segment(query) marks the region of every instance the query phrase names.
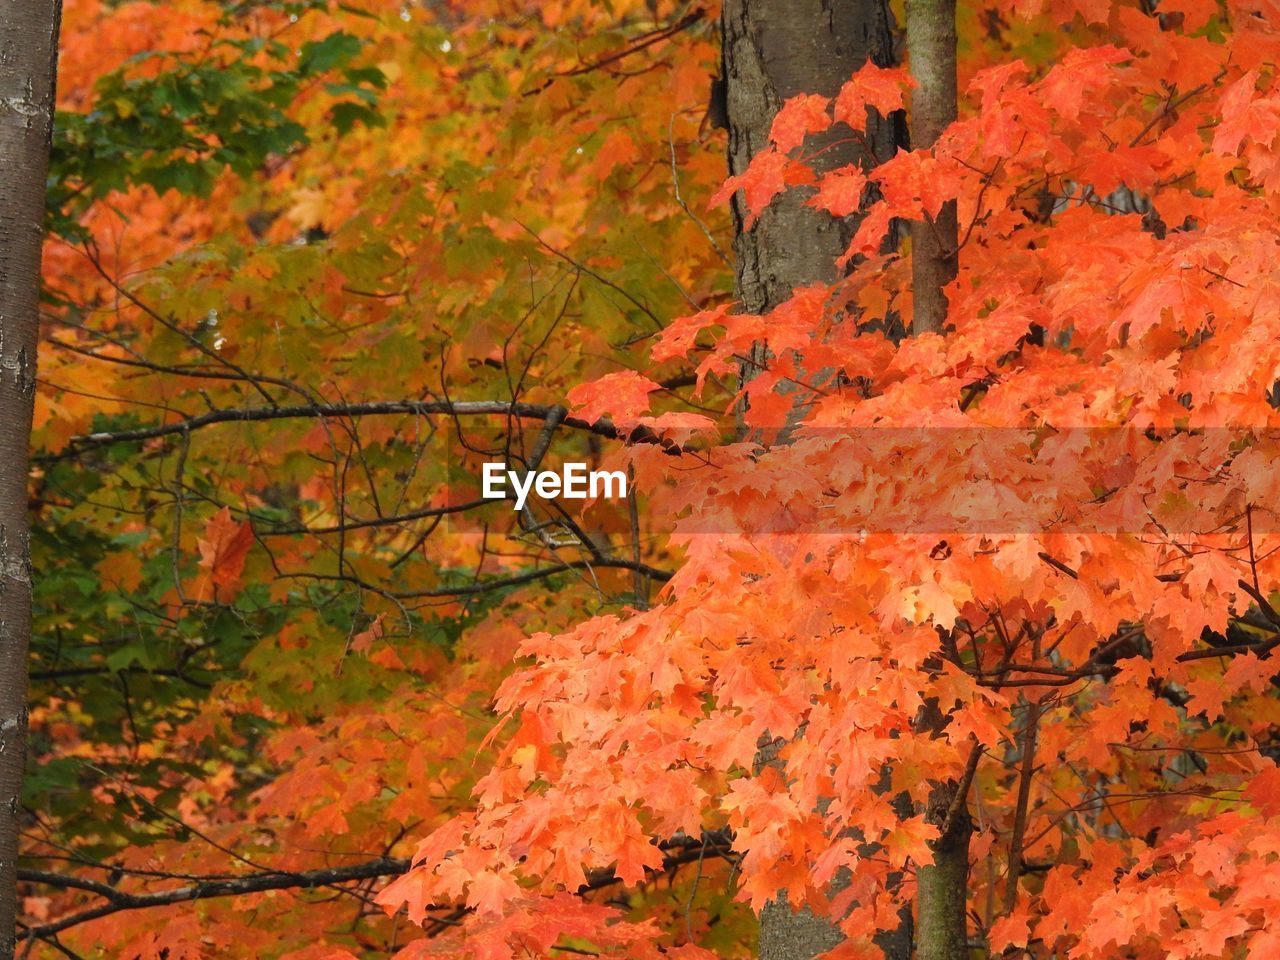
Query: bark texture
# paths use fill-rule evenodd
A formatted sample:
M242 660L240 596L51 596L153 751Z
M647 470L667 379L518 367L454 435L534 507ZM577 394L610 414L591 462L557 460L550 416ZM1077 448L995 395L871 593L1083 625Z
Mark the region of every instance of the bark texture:
M729 137L728 148L729 172L734 175L744 172L753 156L767 145L772 119L785 99L805 92L833 96L855 71L869 60L884 67L894 63L892 19L884 0L725 0L722 11L723 65ZM795 287L837 279L835 260L844 252L857 227L857 217L839 219L805 204L806 191L791 189L775 200L749 231L742 228L746 215L739 196L734 201L737 294L747 312L762 313L786 300ZM845 127L811 138L806 153L844 140L815 159L813 166L818 172L856 163L868 169L891 157L897 145L892 122L872 116L864 148Z
M806 92L832 96L868 60L886 67L894 62L892 19L885 0L724 0L722 8L723 90L728 131L729 172L735 175L744 171L755 154L766 147L774 115L787 98ZM857 217L839 219L805 204L806 191L790 189L772 203L749 230L744 228L746 213L739 197L734 200L736 272L735 294L749 313L764 313L786 300L797 286L837 280L836 262L857 230ZM784 897L767 906L760 915L760 960L808 960L838 944L842 938L836 926L806 910L794 912ZM893 121L872 116L864 144L842 128L809 139L806 154L827 147L812 164L819 172L856 163L867 170L891 157L898 143ZM764 360L764 347L760 344L742 370L743 379L749 379ZM772 762L764 751L757 763Z
M966 797L980 753L974 753L964 781L934 784L926 811L926 819L940 828L941 836L931 844L935 863L917 870L917 896L915 924L916 960L968 960L966 909L971 826ZM908 66L917 85L912 94L910 120L911 146L916 149L932 147L944 129L957 118L957 105L955 0L906 0ZM913 334L945 331L948 305L943 288L958 275L958 228L955 202L945 204L935 221L912 223ZM930 702L917 725L917 735L939 734L945 722L935 702Z
M964 799L955 807L958 789L968 790L968 782L961 788L953 783L936 788L925 817L935 825L944 826L949 810L955 810L947 831L931 844L935 863L917 870L916 960L968 960L966 913L970 839L972 827Z
M955 0L906 0L907 45L909 69L917 84L911 99L910 137L912 149L930 148L945 128L956 119L957 107ZM957 276L958 222L955 202L948 201L934 222L914 222L911 227L913 286L913 333L942 332L946 322L947 301L942 289Z
M967 902L968 895L969 846L972 829L967 797L983 753L976 743L971 750L964 772L959 780L929 781L930 791L924 811L925 821L939 828L939 836L929 844L933 857L933 864L916 867L915 960L968 960ZM913 723L913 736L935 738L943 734L949 721L940 708L938 698L928 698ZM930 672L942 671L942 660L938 657L927 658L921 667Z
M0 12L0 960L9 960L14 954L19 813L27 730L27 653L31 623L31 581L27 495L29 443L34 392L45 187L52 129L60 3L55 0L7 0Z

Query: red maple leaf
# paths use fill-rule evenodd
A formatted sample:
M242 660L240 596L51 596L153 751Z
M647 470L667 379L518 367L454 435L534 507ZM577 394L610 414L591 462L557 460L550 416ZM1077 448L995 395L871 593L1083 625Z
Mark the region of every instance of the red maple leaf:
M197 547L201 557L199 566L209 572L209 578L215 586L234 593L242 576L247 554L254 541L252 526L248 521L237 523L232 519L230 509L225 507L211 518L206 528L205 536L197 541Z

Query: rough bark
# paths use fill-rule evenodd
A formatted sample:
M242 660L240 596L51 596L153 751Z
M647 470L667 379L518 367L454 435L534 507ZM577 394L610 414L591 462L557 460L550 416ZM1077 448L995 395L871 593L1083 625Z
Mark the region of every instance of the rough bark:
M27 493L29 444L34 393L45 184L51 138L60 5L56 0L8 0L0 13L0 960L10 960L14 951L19 816L27 724L27 653L31 622L31 585Z
M967 791L968 783L962 787L950 782L935 789L925 817L929 821L944 828L949 810L955 810L947 831L931 844L935 863L917 870L916 960L966 960L969 956L966 919L969 844L972 828L964 799L955 806L959 788Z
M786 99L804 92L833 96L857 69L869 60L885 67L894 61L892 22L886 5L878 0L725 0L722 17L727 108L729 127L728 160L731 175L743 173L754 155L766 146L774 114ZM835 260L843 253L857 228L857 218L838 219L805 204L805 192L791 189L774 201L749 231L741 229L745 216L740 197L734 201L737 293L747 311L762 312L786 300L796 286L837 279ZM847 140L816 158L812 166L818 172L856 163L868 169L889 158L896 147L891 122L875 117L868 129L867 149L849 137L849 131L837 129L824 137L813 138L806 153L838 140Z
M754 155L766 146L773 117L786 99L805 92L832 96L868 60L886 67L894 62L892 19L884 0L725 0L722 11L724 91L729 132L728 155L730 174L743 173ZM744 230L745 212L739 197L734 200L736 272L736 294L746 311L760 314L787 300L795 287L837 279L836 259L845 251L857 227L857 217L836 218L805 204L805 190L789 190L776 199L749 230ZM891 157L897 145L892 121L872 116L864 146L842 127L809 140L807 154L834 143L811 164L818 172L856 163L868 169Z
M967 909L968 895L969 845L972 829L967 799L983 751L974 743L960 780L930 781L930 791L924 812L925 820L939 829L939 836L929 843L934 863L916 868L917 889L914 925L915 943L915 960L968 960ZM945 730L948 720L939 707L938 698L930 698L923 704L914 724L914 736L937 737ZM935 671L942 669L939 658L929 658L923 665L926 670Z
M907 45L909 69L917 84L911 99L910 134L912 149L930 148L945 128L957 117L955 0L906 0ZM933 222L914 222L911 227L913 284L913 333L941 332L946 324L947 302L943 288L957 276L958 222L955 202L948 201Z
M757 152L766 147L773 118L785 99L805 92L833 96L855 71L869 60L885 67L894 62L892 19L884 0L725 0L722 11L724 113L729 131L728 156L730 174L741 174ZM747 312L764 313L788 299L795 288L817 282L837 280L836 262L857 230L857 218L836 218L805 204L806 192L791 189L775 200L748 230L740 197L734 200L736 272L735 294ZM808 911L794 912L783 897L761 911L759 954L761 960L807 960L837 944L842 938L836 926ZM818 172L856 163L868 169L891 157L897 142L893 121L872 116L864 143L840 129L810 139L806 154L827 147L812 164ZM749 379L765 358L762 344L743 367L743 379Z

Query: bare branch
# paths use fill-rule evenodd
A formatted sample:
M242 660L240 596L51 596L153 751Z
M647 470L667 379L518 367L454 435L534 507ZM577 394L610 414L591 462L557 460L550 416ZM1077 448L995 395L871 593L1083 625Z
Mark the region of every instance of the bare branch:
M498 415L547 422L555 406L503 401L413 401L401 400L346 403L323 403L289 406L222 409L165 424L115 432L101 432L73 438L67 450L35 459L40 463L72 458L87 450L125 442L137 442L186 433L219 424L314 418L350 418L367 416L404 414L422 416L475 416ZM583 431L609 439L657 445L670 455L679 456L686 451L678 444L642 426L628 432L616 426L606 417L593 422L566 415L560 422L563 426Z
M381 857L357 864L304 871L270 871L233 878L209 878L167 890L140 894L121 891L108 884L39 870L19 869L18 880L60 888L85 890L102 896L105 902L47 923L26 928L21 937L28 940L49 940L61 932L86 922L128 910L151 908L224 896L237 896L281 889L306 889L399 875L411 869L409 858ZM653 872L656 876L690 862L700 862L706 855L729 856L731 852L731 836L725 831L710 831L700 839L688 837L663 841L657 845L666 852L662 866ZM612 868L591 871L579 894L599 889L621 882ZM455 924L468 910L452 904L442 904L428 909L450 910L449 919L437 921L437 933Z

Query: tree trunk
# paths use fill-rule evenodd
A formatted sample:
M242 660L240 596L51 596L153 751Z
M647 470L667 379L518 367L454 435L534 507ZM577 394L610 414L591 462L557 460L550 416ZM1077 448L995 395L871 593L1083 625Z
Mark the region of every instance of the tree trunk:
M964 781L936 784L926 809L926 819L944 832L931 846L935 863L917 869L916 960L966 960L968 955L966 910L971 824L967 808L967 796L972 769ZM955 0L906 0L908 65L916 84L912 95L910 119L912 149L930 148L957 115ZM944 205L935 221L912 223L913 333L944 332L948 305L943 288L958 275L958 230L956 206L952 200ZM944 722L934 703L918 726L918 735L939 733Z
M966 911L969 861L969 842L972 830L966 802L962 797L950 824L946 823L948 810L952 808L959 790L967 792L968 782L959 787L955 782L937 786L930 801L925 819L947 831L931 844L935 863L917 869L916 960L968 960Z
M742 174L755 154L766 147L773 118L785 99L805 92L832 96L868 60L886 67L894 62L892 18L885 0L724 0L722 11L724 112L729 132L729 172ZM750 229L744 229L746 213L739 196L734 201L736 272L735 295L749 313L764 313L788 299L795 287L837 280L836 260L844 253L857 228L857 217L839 219L805 204L805 191L788 190L775 200ZM761 960L807 960L837 944L842 938L836 926L806 910L796 913L783 897L761 911L759 954ZM872 117L864 144L839 129L811 138L806 153L831 145L812 164L818 172L857 163L868 169L889 158L897 146L893 121ZM758 345L741 373L748 380L764 361L764 345Z
M867 60L886 67L894 62L892 18L885 0L725 0L722 11L723 71L730 175L743 173L756 153L767 146L773 117L786 99L804 92L832 96ZM743 229L745 212L740 195L734 199L736 271L735 294L749 313L763 313L788 299L795 287L837 279L836 259L844 253L858 226L858 217L837 218L805 204L806 191L792 189L777 198L748 231ZM809 139L806 153L836 144L816 157L811 166L819 172L856 163L868 169L891 157L897 145L893 122L872 115L864 145L842 127Z
M27 496L29 443L34 395L45 187L52 128L60 4L57 0L7 0L0 15L0 214L0 960L10 960L14 954L20 793L24 769L27 721L27 654L31 623L31 585Z
M906 0L906 13L908 60L910 71L917 84L911 99L910 137L912 149L930 148L945 128L957 118L955 0ZM913 333L942 332L946 322L947 302L942 289L957 276L958 223L955 201L947 201L934 222L914 222L911 227L913 287Z

